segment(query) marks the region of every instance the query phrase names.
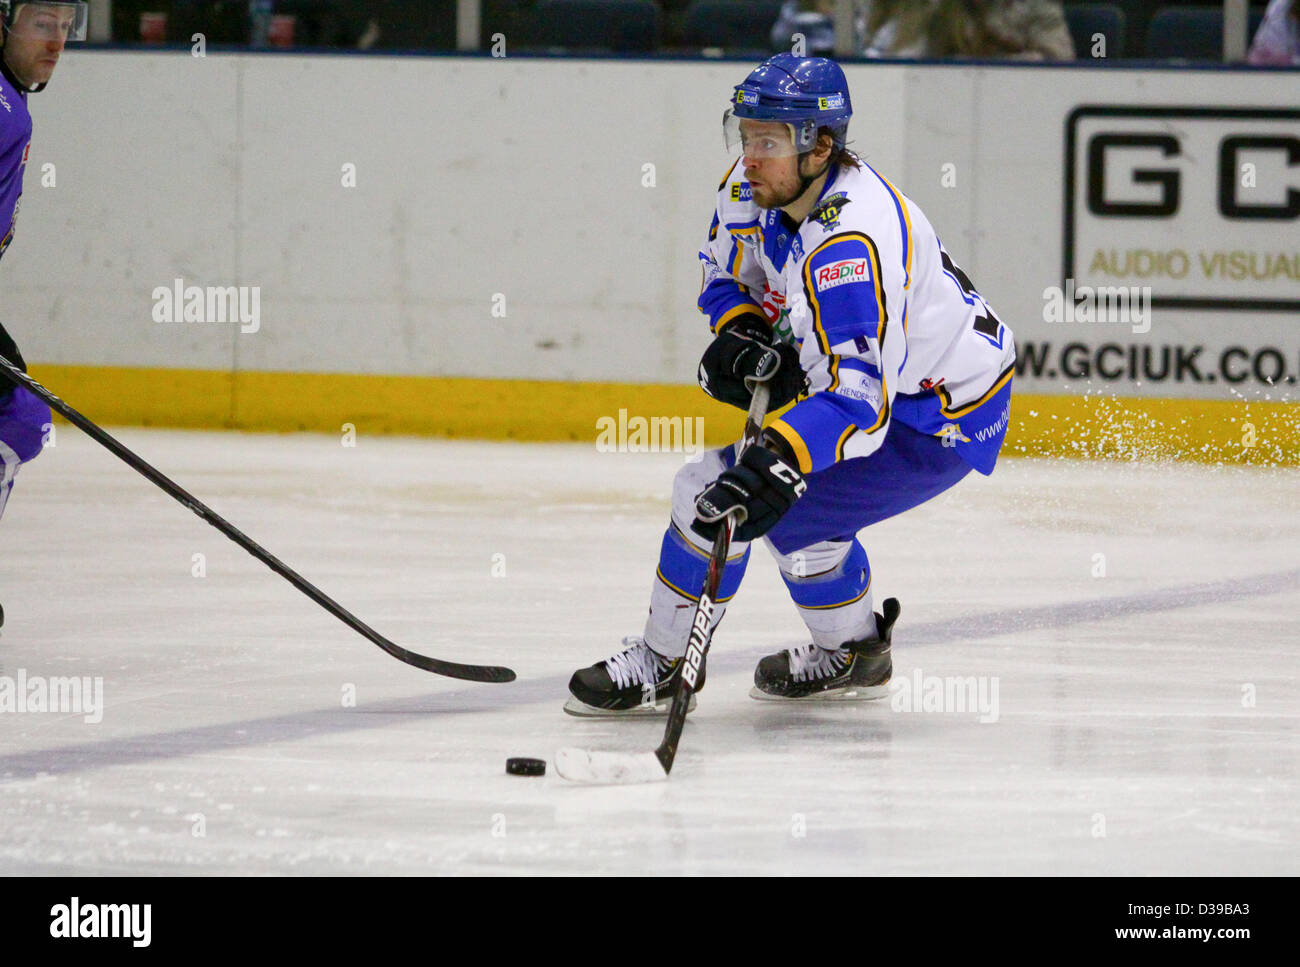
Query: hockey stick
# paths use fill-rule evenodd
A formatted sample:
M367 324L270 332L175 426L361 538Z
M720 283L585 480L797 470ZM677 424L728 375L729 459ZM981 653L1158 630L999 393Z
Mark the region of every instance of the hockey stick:
M163 474L32 378L0 355L0 376L34 394L61 415L134 469L285 579L315 602L398 660L426 671L453 678L482 682L503 683L515 680L515 672L505 667L470 665L445 661L414 653L394 643L371 628Z
M565 779L583 784L632 784L666 780L673 765L696 679L711 643L715 603L725 567L734 526L743 522L743 512L730 514L718 529L711 551L705 582L694 613L688 645L677 687L669 712L663 740L654 752L632 753L611 753L568 747L558 750L555 763L557 772ZM770 388L766 381L754 385L741 445L737 457L756 442L762 431L762 421L767 412Z

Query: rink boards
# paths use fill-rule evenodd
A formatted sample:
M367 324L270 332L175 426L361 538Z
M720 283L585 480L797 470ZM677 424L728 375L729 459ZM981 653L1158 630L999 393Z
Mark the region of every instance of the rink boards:
M740 417L716 407L693 387L695 364L709 336L695 309L699 247L726 158L718 128L719 106L748 67L740 62L258 55L82 51L67 57L53 86L32 102L36 123L18 234L4 262L5 322L53 389L103 423L405 433L598 442L600 421L615 421L635 447L635 421L704 419L712 443L732 437ZM1299 371L1300 169L1290 160L1300 147L1293 72L1012 66L851 64L856 147L927 212L953 255L1016 334L1020 357L1009 451L1035 454L1174 456L1225 462L1298 462L1300 450L1292 400ZM1133 293L1137 315L1102 297L1090 312L1088 295Z
M744 414L708 398L695 386L290 373L223 373L150 369L38 366L32 372L93 419L106 424L330 433L350 441L363 434L396 434L503 440L590 442L596 449L620 452L692 452L700 440L717 447L738 439ZM1296 407L1291 403L1103 397L1015 393L1004 455L1152 460L1178 459L1215 464L1296 465L1300 460Z

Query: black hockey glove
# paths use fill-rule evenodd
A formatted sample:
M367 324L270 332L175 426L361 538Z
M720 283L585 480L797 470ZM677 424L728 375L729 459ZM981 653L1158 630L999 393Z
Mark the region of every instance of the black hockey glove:
M739 542L751 541L766 533L807 489L807 484L792 462L758 444L747 447L736 465L723 473L696 498L696 518L690 525L695 532L712 541L727 514L740 508L742 523L734 530L733 539Z
M769 411L780 408L795 399L806 388L806 377L799 364L799 352L794 346L784 342L775 343L771 327L756 314L746 314L725 326L705 351L698 369L699 384L709 396L747 411L752 395L751 382L768 381L770 388Z

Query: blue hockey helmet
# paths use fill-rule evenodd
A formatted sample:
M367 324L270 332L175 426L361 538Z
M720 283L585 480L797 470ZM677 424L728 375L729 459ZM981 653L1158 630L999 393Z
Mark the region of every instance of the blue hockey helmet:
M848 84L841 67L831 59L816 57L797 57L787 52L769 58L755 68L741 84L735 87L731 106L724 116L724 133L729 149L741 143L739 121L746 120L781 122L790 126L793 153L801 154L815 148L819 127L830 128L836 148L844 148L852 111Z

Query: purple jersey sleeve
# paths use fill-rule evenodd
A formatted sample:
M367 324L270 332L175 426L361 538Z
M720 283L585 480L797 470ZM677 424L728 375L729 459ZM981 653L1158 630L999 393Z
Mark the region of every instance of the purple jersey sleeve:
M23 178L32 130L32 122L27 107L25 94L14 88L7 78L0 74L0 258L4 254L14 234L23 184Z

